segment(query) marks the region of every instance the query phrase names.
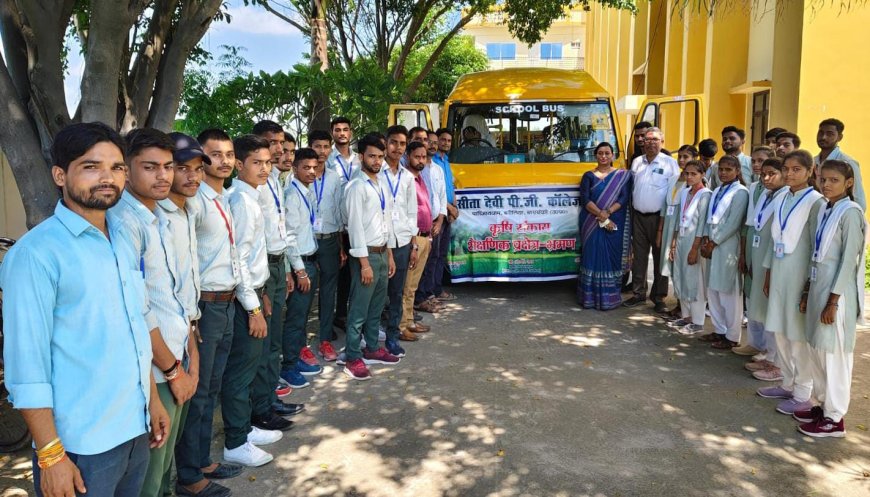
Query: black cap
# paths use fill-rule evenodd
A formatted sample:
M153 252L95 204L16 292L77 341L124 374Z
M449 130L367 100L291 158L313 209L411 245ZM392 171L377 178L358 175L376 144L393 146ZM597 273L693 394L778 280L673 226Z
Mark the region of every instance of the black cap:
M211 165L211 160L204 152L201 146L197 140L190 136L179 132L173 132L169 134L175 145L176 149L173 155L173 159L178 163L184 163L196 157L202 157L204 164Z

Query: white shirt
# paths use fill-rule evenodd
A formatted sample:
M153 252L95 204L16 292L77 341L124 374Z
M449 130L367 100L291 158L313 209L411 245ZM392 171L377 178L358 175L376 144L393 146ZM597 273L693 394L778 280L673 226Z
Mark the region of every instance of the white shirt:
M286 223L288 242L286 252L293 270L304 270L304 263L301 257L314 254L317 249L317 243L314 234L314 224L316 220L316 201L313 189L307 187L296 179L293 179L285 192L285 203L287 208Z
M238 269L238 256L231 243L231 233L233 218L227 199L228 192L223 188L219 195L203 180L196 197L187 202L195 223L201 290L209 292L221 292L232 291L240 282L240 273L233 269L234 265L233 259L236 258L235 264Z
M179 295L180 290L172 232L168 229L168 220L159 207L153 212L127 191L124 191L118 204L112 209L128 230L133 245L140 258L140 269L144 276L148 307L145 317L150 330L158 328L165 344L177 360L182 359L187 342L189 331L189 323L183 303ZM155 382L161 383L166 381L160 369L152 365Z
M355 153L351 151L350 156L342 156L334 144L332 150L327 159L326 165L328 169L335 171L339 176L342 187L348 183L354 176L354 171L359 169L359 162Z
M318 233L329 234L341 231L344 227L344 206L342 198L342 185L338 173L330 169L326 168L323 175L312 183L311 188L315 193L316 218L320 220L322 227Z
M670 189L679 177L680 173L678 163L672 158L660 152L650 163L645 155L635 158L631 167L634 182L632 194L633 208L647 214L659 212Z
M265 222L266 237L267 243L267 250L269 254L280 254L284 252L287 247L285 224L284 223L285 211L283 195L282 189L280 185L279 176L280 171L274 166L266 184L259 187L259 203L262 210Z
M379 181L387 186L393 206L391 218L393 233L388 242L390 248L402 247L410 243L412 237L418 233L417 222L417 211L416 192L412 174L402 166L398 166L398 174L394 175L388 165L379 172Z
M354 177L347 185L345 200L348 213L348 232L350 243L350 255L359 258L369 256L367 247L375 247L384 246L392 235L392 225L390 221L392 214L392 201L386 183L382 181L369 179L367 175L361 174Z
M197 240L195 228L195 219L188 208L179 208L171 199L166 199L157 202L168 221L168 228L172 235L176 268L180 287L179 294L189 321L199 320L201 313L198 304L200 296L200 286L199 267L197 255Z
M440 166L431 160L426 166L421 173L428 189L430 198L431 211L433 220L440 215L447 216L447 205L446 182L444 173Z
M259 191L250 185L238 179L234 179L231 188L228 192L228 202L233 214L233 225L241 272L241 282L236 288L236 297L246 310L250 311L260 306L259 299L254 290L264 286L269 277L268 260L266 246L265 220L259 204Z

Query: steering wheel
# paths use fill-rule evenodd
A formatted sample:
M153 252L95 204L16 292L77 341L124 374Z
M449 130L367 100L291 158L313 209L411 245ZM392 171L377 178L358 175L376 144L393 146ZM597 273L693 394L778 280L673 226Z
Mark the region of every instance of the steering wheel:
M475 143L480 144L482 143L491 148L496 148L495 146L485 139L481 138L469 138L471 139L464 140L460 143L460 147L464 146L467 144L471 144Z

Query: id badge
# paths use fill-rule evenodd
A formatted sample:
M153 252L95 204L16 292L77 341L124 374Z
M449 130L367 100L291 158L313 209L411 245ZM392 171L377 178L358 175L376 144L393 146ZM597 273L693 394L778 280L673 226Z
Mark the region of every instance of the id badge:
M282 215L279 219L278 229L279 237L283 240L287 238L287 230L284 218Z
M382 233L385 238L388 238L389 234L389 225L387 221L387 217L384 213L384 215L382 215Z
M784 258L785 253L784 250L784 243L776 243L774 249L776 259L777 258Z
M393 210L392 213L392 221L395 222L399 222L400 220L399 215L399 211L397 210Z
M815 282L817 278L817 267L815 266L811 266L810 276L810 280L811 282Z
M752 247L755 248L759 248L760 246L761 239L760 235L754 235L753 238L752 243Z
M688 230L687 231L687 227L683 226L682 225L679 229L679 235L684 237Z
M673 205L668 205L667 208L667 216L673 216L675 211L675 206Z
M321 233L322 231L322 221L320 218L316 218L313 224L313 229L315 233Z
M235 281L241 281L241 276L240 263L235 245L231 243L231 259L232 273Z

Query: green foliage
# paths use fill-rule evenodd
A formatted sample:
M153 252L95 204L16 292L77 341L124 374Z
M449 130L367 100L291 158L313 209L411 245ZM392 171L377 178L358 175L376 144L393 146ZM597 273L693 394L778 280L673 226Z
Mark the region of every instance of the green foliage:
M488 66L488 60L485 54L476 48L471 36L458 36L451 39L431 70L409 100L416 102L441 102L446 99L459 77L468 73L486 70ZM411 54L408 60L406 73L412 78L416 77L431 57L440 39L438 39Z

